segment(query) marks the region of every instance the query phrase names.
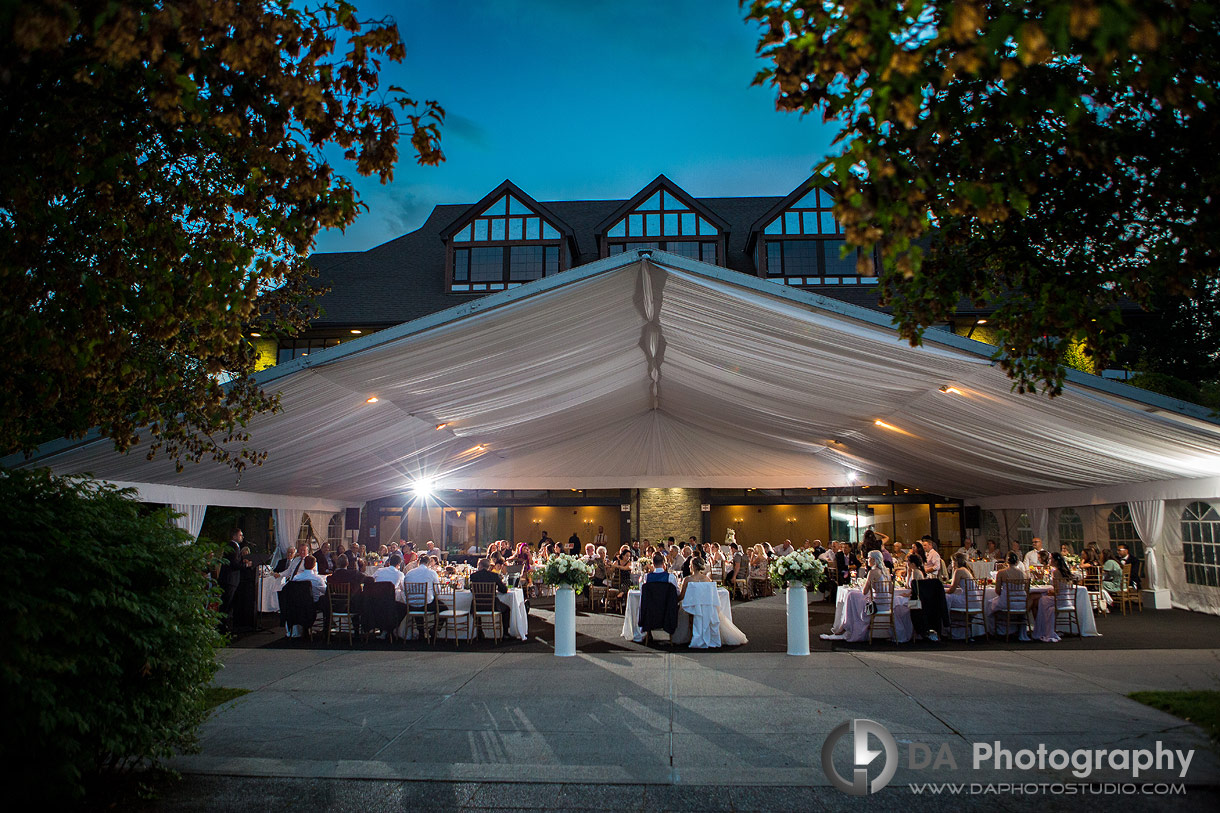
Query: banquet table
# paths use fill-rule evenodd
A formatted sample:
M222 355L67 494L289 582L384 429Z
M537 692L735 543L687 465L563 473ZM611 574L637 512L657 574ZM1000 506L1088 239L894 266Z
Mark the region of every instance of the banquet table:
M1081 637L1098 637L1099 635L1092 609L1092 603L1086 587L1079 584L1076 588L1075 606L1080 628ZM986 586L984 598L984 612L988 630L993 634L997 634L997 625L992 616L992 600L996 595L995 586ZM1030 587L1028 609L1036 613L1043 596L1049 592L1050 588L1046 586ZM1031 640L1023 624L1019 632L1019 639L1023 641Z
M985 560L979 561L970 561L969 565L975 579L988 579L997 566L997 563Z
M641 598L641 591L637 589L628 590L625 606L621 637L638 643L644 641L644 635L638 624L639 609ZM673 643L680 644L689 643L691 639L691 619L689 614L681 610L681 602L677 629L671 639ZM732 616L729 590L718 586L717 591L721 614L731 622Z
M278 594L286 582L284 577L271 571L268 566L262 565L259 573L258 612L263 613L279 612L279 605Z
M519 588L511 588L506 594L497 594L497 601L511 609L508 627L503 634L526 641L528 634L528 615L525 605L524 592ZM473 611L473 593L468 590L458 590L453 593L456 601L458 612L470 615L470 621L460 633L447 623L436 637L450 641L463 635L467 641L477 636L478 627ZM411 616L407 616L399 626L398 636L409 639L414 637L415 631ZM443 599L448 594L441 594ZM490 634L485 629L485 635Z
M866 600L861 589L853 586L841 585L837 588L835 616L831 631L833 637L852 642L863 642L868 640L869 617L865 613ZM908 588L897 588L894 593L893 620L894 636L897 643L909 642L913 636L914 632L908 605L910 593Z

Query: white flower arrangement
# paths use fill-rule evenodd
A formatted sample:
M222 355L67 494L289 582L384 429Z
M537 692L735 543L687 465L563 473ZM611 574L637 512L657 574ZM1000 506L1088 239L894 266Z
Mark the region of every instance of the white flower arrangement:
M558 554L549 558L535 570L541 570L543 584L571 587L579 594L590 584L594 569L577 557L567 554Z
M803 583L810 589L816 589L823 579L826 564L816 557L811 549L805 549L774 559L769 566L769 574L772 584L781 588L797 583Z

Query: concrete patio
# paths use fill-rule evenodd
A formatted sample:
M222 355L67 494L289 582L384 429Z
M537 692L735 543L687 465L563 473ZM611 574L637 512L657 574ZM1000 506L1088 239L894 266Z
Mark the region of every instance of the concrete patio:
M1001 739L1008 748L1151 748L1159 740L1167 748L1196 750L1186 778L1152 772L1146 781L1183 781L1190 787L1184 802L1213 800L1220 783L1220 762L1207 737L1195 726L1124 697L1130 691L1149 689L1220 689L1220 650L1062 651L1044 647L1024 651L920 652L820 652L802 659L767 653L604 653L566 659L526 652L401 652L227 649L217 684L250 689L252 693L219 708L202 730L201 753L175 759L174 767L202 782L205 775L232 777L338 781L351 793L364 782L396 788L394 799L418 782L435 788L439 807L478 806L475 789L459 799L456 788L500 788L500 808L532 786L601 787L595 799L553 795L552 806L633 808L647 789L674 798L732 799L745 787L785 794L804 787L811 798L858 802L830 787L820 765L820 748L831 730L850 718L872 718L890 730L899 744L900 766L886 793L901 791L908 804L910 782L1081 782L1064 771L1017 773L970 767L971 742ZM945 742L958 760L957 770L912 770L906 766L909 743L927 743L935 754ZM1087 781L1131 781L1131 776L1102 769ZM165 801L191 810L191 797ZM731 809L750 809L741 798Z

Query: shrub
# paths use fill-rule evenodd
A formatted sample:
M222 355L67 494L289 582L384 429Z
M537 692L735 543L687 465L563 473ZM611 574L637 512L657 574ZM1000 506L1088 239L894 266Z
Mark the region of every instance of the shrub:
M39 798L81 798L88 783L102 774L157 760L195 745L195 730L205 717L204 692L217 668L215 654L224 641L217 631L217 614L207 606L215 598L205 572L212 552L172 525L168 509L148 511L132 493L80 478L57 478L44 471L0 471L0 503L6 510L5 534L11 567L0 600L3 623L0 686L8 710L4 713L3 756L8 775L21 778L18 794Z

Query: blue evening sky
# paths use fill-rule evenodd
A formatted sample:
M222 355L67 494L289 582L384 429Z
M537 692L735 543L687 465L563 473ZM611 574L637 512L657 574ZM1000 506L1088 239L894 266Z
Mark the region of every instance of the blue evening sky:
M475 202L507 177L538 200L627 198L662 171L694 196L785 195L801 182L827 151L834 132L817 117L777 112L771 87L751 87L752 77L766 64L756 55L757 25L746 22L736 0L405 0L357 0L362 17L394 16L407 49L406 60L384 73L385 84L400 84L415 98L436 98L448 111L441 141L447 160L439 167L418 167L405 141L393 183L385 187L345 166L340 170L353 179L369 208L345 234L335 230L318 235L318 251L364 250L419 227L435 204Z

